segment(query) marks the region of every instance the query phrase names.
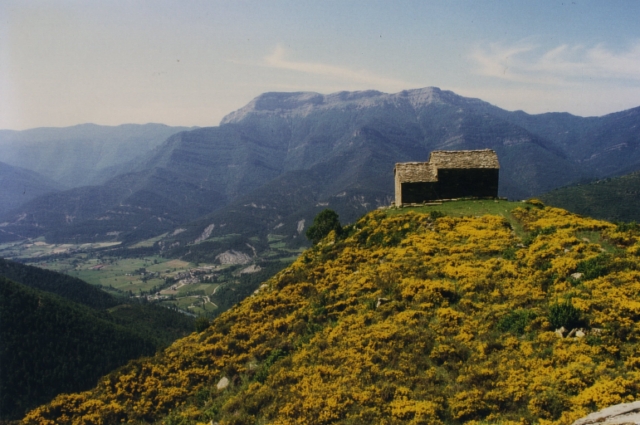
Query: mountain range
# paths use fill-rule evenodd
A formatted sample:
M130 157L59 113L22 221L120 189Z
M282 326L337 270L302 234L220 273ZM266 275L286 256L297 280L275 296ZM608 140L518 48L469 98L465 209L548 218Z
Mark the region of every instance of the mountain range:
M58 242L118 239L128 243L167 233L157 246L193 252L190 243L235 234L265 238L270 232L285 235L287 243L304 243L303 231L318 211L328 207L337 211L343 221L353 221L364 212L391 202L393 194L393 167L396 162L425 161L432 150L495 149L500 161L500 196L521 200L571 183L623 174L640 168L640 107L600 117L583 118L564 113L531 114L506 111L481 100L466 98L434 87L386 94L377 91L343 92L326 95L315 93L265 93L223 119L219 126L175 133L138 158L134 166L118 165L121 170L102 183L39 196L0 217L0 241L39 236Z
M12 166L0 161L0 214L10 211L20 206L21 204L45 194L63 190L65 187L53 180L49 179L38 173L21 167Z
M53 181L63 188L100 184L113 177L137 166L136 160L147 154L150 150L162 143L170 136L178 132L193 129L193 127L171 127L161 124L128 124L117 126L102 126L94 124L83 124L62 128L45 127L20 131L0 130L0 161L36 172Z

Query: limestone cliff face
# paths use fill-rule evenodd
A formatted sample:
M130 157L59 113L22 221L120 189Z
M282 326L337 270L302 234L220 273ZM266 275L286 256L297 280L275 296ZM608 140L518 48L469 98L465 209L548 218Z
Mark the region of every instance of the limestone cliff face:
M437 103L473 107L493 108L498 109L479 99L462 97L450 91L444 91L436 87L428 87L423 89L406 90L398 93L390 94L372 90L352 92L341 92L325 95L312 92L304 92L286 93L272 92L263 94L255 98L244 107L225 116L221 121L221 125L231 123L237 123L250 117L261 116L293 116L304 117L314 112L332 109L343 110L352 109L362 109L389 106L414 111L418 108Z

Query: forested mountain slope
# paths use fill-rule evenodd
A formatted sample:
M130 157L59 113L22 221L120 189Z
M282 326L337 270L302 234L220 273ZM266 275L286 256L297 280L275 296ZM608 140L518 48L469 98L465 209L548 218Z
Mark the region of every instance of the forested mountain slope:
M18 167L12 166L0 161L0 215L18 207L26 202L44 194L59 191L65 189L65 187L33 171Z
M73 302L81 304L96 309L105 309L116 306L122 302L106 292L77 278L60 273L7 260L0 258L0 276L17 283L20 283L31 288L55 294Z
M2 343L0 347L0 361L2 372L0 383L0 419L21 418L27 409L48 401L59 393L77 391L90 388L100 376L124 364L129 360L154 353L156 348L152 340L143 338L131 330L115 324L106 317L102 318L92 309L45 292L32 289L0 276L0 331Z
M636 172L619 177L598 180L588 183L560 188L544 194L539 197L545 202L581 214L611 221L640 222L640 172Z
M92 387L99 377L132 359L151 354L194 330L194 320L182 314L156 305L141 304L134 300L119 299L81 280L55 272L0 259L0 375L0 419L19 418L28 409L50 400L59 393L83 390Z
M345 229L341 237L331 234L260 288L259 292L217 318L208 329L181 340L152 358L136 361L101 379L96 388L83 393L63 395L27 414L22 424L71 424L100 418L105 425L125 422L146 423L295 424L413 423L446 424L487 422L567 424L595 409L637 398L639 392L638 346L640 307L635 299L640 287L640 230L585 218L537 203L521 204L488 201L491 208L500 215L475 216L475 203L462 203L459 211L448 205L449 217L428 208L413 212L393 210L372 212Z
M157 305L139 301L136 299L116 297L80 279L56 272L0 258L0 276L33 289L46 292L63 298L75 304L81 304L90 308L90 312L100 318L125 327L136 333L142 338L150 341L158 348L164 347L177 339L190 333L193 329L193 319L181 313Z

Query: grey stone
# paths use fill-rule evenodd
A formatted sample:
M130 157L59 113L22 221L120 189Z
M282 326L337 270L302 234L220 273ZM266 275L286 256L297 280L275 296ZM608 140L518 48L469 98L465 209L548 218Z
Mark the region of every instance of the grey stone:
M376 310L381 305L389 301L388 298L378 298L376 305Z
M585 417L575 421L572 425L608 424L640 424L640 401L636 401L634 402L620 404L608 407L597 412L592 413Z
M218 390L222 390L228 387L229 383L229 379L226 377L224 377L218 382L217 387Z

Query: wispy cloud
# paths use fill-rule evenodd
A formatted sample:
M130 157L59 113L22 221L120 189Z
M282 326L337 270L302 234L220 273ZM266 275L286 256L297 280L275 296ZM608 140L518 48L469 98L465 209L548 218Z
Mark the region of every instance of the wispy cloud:
M364 70L356 70L345 67L325 64L317 62L306 62L296 61L288 58L288 52L283 46L277 45L273 52L264 58L263 65L272 68L294 71L311 75L326 77L346 82L359 84L367 86L371 88L377 88L385 90L401 90L413 86L412 84L401 80L386 77Z
M614 51L601 44L590 47L579 45L572 46L565 44L546 50L539 46L531 43L519 43L511 46L495 43L479 47L473 51L471 56L477 65L476 73L505 80L523 83L530 83L554 85L559 84L569 84L587 79L640 81L640 40L623 51Z

